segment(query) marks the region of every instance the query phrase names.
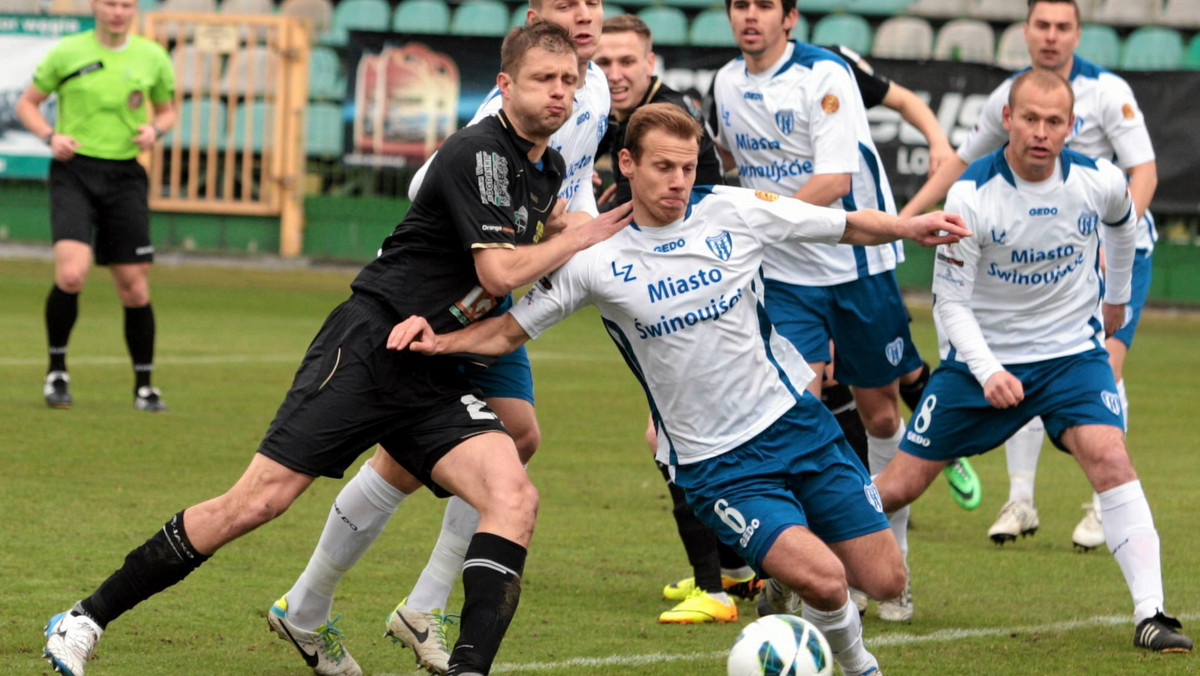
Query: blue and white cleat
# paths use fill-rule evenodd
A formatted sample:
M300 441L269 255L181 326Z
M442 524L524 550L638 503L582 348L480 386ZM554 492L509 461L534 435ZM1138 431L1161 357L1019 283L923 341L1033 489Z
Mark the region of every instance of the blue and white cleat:
M45 627L46 643L43 653L56 672L69 676L83 676L87 661L92 657L95 647L104 630L90 618L75 609L52 616Z

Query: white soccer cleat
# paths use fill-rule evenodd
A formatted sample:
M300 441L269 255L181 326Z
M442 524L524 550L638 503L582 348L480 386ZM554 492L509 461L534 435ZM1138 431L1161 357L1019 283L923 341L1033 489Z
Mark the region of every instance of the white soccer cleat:
M1086 511L1085 515L1075 528L1072 537L1073 544L1077 549L1086 552L1105 544L1105 537L1103 532L1101 515L1095 508L1093 503L1090 501L1083 506Z
M776 614L786 614L793 615L798 614L801 606L801 600L796 593L775 579L768 579L763 582L762 589L762 594L757 604L757 611L760 617Z
M84 676L84 671L87 661L92 657L96 644L104 630L84 613L73 614L73 610L53 616L45 627L46 643L43 654L56 671L67 676Z
M1002 507L995 522L988 530L988 535L996 544L1001 545L1014 541L1020 536L1029 536L1035 534L1040 525L1036 509L1028 502L1011 500Z
M914 606L911 588L911 581L908 581L900 595L896 598L878 602L878 615L881 620L892 622L910 622L914 613Z
M860 616L864 615L868 607L870 601L870 597L866 593L850 587L849 592L849 596Z
M335 624L340 615L312 632L299 629L287 620L287 598L281 598L270 607L267 618L270 628L282 638L291 642L317 676L362 676L363 672L355 660L345 649L342 643L343 634L336 628Z
M386 636L413 649L418 665L432 673L441 676L447 673L450 655L445 636L445 624L454 623L456 616L443 614L439 608L428 612L408 609L405 597L388 617Z

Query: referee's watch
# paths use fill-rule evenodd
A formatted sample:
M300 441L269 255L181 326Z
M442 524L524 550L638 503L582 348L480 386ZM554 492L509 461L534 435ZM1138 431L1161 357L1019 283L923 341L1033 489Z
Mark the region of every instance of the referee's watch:
M166 133L155 125L153 123L151 126L154 132L155 136L155 140L159 139Z
M42 139L48 146L52 144L52 140L55 134L53 130L46 135Z

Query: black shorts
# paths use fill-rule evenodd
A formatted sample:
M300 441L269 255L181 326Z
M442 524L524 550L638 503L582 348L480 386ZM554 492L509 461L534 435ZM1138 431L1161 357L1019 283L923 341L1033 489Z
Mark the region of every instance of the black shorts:
M80 241L93 247L96 263L101 265L151 262L154 251L150 238L148 200L148 179L145 171L136 160L109 160L77 155L67 162L52 160L49 177L50 210L53 241L68 240Z
M360 454L380 442L397 462L442 497L450 494L432 481L431 472L437 461L465 439L485 432L507 432L497 416L483 403L481 393L460 371L457 359L428 357L386 349L385 342L396 321L372 299L354 295L331 313L306 352L292 385L257 451L304 475L340 478Z

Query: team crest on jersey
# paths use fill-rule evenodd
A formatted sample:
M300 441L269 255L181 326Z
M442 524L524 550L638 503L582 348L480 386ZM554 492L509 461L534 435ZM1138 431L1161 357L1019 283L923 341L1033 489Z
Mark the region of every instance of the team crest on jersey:
M881 497L874 483L864 485L864 492L868 501L877 512L883 513L883 505Z
M1101 397L1106 407L1115 415L1121 415L1122 406L1118 393L1110 391L1101 391Z
M888 362L893 366L898 366L904 354L904 341L902 337L898 337L886 345L885 350L885 355Z
M728 261L732 254L732 240L731 235L726 231L724 231L713 237L707 237L705 240L707 246L711 252L723 261Z
M520 206L514 213L514 222L518 236L523 235L526 231L528 219L528 213L525 206Z
M760 190L756 190L754 194L759 199L764 201L771 202L777 201L780 197L780 194Z
M833 93L829 93L824 96L821 101L821 106L823 111L828 114L836 113L840 107L840 102L837 96Z
M1080 234L1086 237L1090 236L1097 228L1099 221L1099 215L1095 212L1083 212L1079 217L1077 223L1077 228Z
M1135 116L1135 111L1133 107L1130 103L1126 103L1122 105L1122 114L1125 119L1133 119Z
M605 117L601 117L597 126L597 141L602 140L608 127L608 119Z
M145 100L143 92L136 90L131 92L127 100L127 105L130 110L137 110L143 107Z
M792 131L794 127L794 112L791 108L775 112L775 120L778 127L784 135L789 135Z

